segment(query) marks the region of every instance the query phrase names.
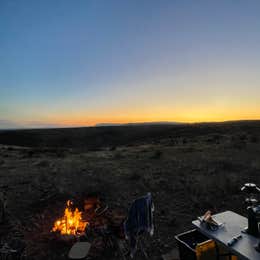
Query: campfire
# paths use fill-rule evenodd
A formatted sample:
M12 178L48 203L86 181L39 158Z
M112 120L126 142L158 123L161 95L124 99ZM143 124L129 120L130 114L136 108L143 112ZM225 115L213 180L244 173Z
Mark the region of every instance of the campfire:
M48 207L42 212L31 218L30 228L24 230L23 235L25 243L22 249L16 249L16 244L7 248L4 243L2 249L8 254L14 252L11 250L20 250L19 254L31 257L42 257L39 259L50 259L49 255L54 259L60 259L61 249L67 250L71 246L70 257L74 250L78 253L78 244L83 243L88 245L86 253L90 259L100 259L101 256L105 256L105 259L110 259L114 256L129 254L129 245L126 239L125 227L124 223L128 220L125 209L117 206L110 207L102 200L95 196L82 197L71 200L63 201L61 205L66 205L59 214L57 207L61 203L54 204L55 209ZM56 219L53 219L53 214L57 211ZM1 259L1 251L0 256Z
M62 217L55 221L54 225L51 231L52 232L57 232L61 234L62 235L70 235L79 236L83 234L84 234L85 230L89 223L89 222L83 220L82 216L83 212L79 211L78 207L74 209L74 206L72 200L68 200L66 204L67 205L65 209L64 214Z

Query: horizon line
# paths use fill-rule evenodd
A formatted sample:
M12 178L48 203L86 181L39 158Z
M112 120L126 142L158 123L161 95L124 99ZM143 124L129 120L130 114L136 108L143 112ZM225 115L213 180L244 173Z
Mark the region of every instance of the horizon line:
M1 125L0 127L0 131L5 131L26 130L32 130L63 129L84 128L106 127L128 126L149 125L153 126L158 125L187 125L204 124L225 123L229 123L250 122L255 122L260 121L260 117L259 119L246 119L230 120L202 121L192 122L170 121L147 121L137 122L139 121L133 122L119 123L115 122L101 123L97 123L93 125L81 125L75 126L71 125L71 126L67 125L43 124L43 126L33 126L29 127L23 126L11 127L1 128Z

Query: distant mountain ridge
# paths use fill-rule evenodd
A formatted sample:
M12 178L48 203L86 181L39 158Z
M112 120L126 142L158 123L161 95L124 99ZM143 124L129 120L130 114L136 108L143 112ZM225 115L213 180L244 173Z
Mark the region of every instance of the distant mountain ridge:
M185 124L180 122L163 121L159 121L157 122L147 122L131 123L99 123L94 126L98 127L113 126L136 126L141 125L139 126L145 125L143 126L148 125L146 126L153 125L176 125Z
M88 151L94 151L111 147L148 144L160 144L163 140L174 146L176 140L194 140L203 136L208 136L210 141L214 135L218 138L225 138L226 135L234 136L240 140L242 138L260 140L260 120L258 121L239 121L215 123L205 123L185 124L158 122L130 124L107 127L91 127L34 129L8 130L0 131L0 144L5 145L12 145L30 147L37 147L67 148L80 149Z

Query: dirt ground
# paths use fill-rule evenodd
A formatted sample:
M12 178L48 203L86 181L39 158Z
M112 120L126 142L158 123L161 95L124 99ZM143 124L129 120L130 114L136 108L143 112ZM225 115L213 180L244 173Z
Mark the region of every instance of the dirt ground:
M185 131L180 133L173 125L164 135L155 134L150 138L137 138L132 142L113 145L113 142L97 149L79 149L79 147L49 146L38 145L26 146L17 142L14 146L14 141L5 139L4 144L0 145L0 191L6 193L7 200L8 222L0 225L1 242L16 238L24 243L29 254L37 259L64 259L70 247L64 246L60 247L51 245L49 235L54 220L62 213L66 200L72 198L81 198L93 194L97 195L112 208L120 208L127 211L132 201L148 192L152 193L155 206L155 235L148 240L147 251L153 259L161 259L161 256L177 246L173 236L192 228L191 221L209 209L218 212L229 210L245 215L244 195L240 191L241 186L247 182L253 182L260 185L260 122L237 125L221 126L208 125L206 131L192 133L193 126L186 126Z

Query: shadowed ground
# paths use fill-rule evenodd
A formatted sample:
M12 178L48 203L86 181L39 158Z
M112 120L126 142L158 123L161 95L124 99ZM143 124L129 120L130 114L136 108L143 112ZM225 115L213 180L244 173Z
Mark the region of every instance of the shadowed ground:
M238 189L246 182L260 183L260 122L235 122L220 124L204 124L173 126L137 126L92 128L18 131L4 131L0 132L0 171L0 189L7 192L8 213L12 228L3 233L6 239L14 236L13 229L17 231L33 254L39 254L39 259L47 255L56 253L60 256L67 252L57 252L52 248L46 246L44 240L31 239L37 233L48 233L54 220L61 212L65 201L72 197L81 197L88 194L98 194L110 207L120 207L126 210L133 199L150 191L153 195L155 206L155 234L147 246L153 259L160 259L161 255L171 251L175 246L174 235L187 230L191 228L191 221L209 208L217 212L228 210L232 210L245 215L244 197Z

